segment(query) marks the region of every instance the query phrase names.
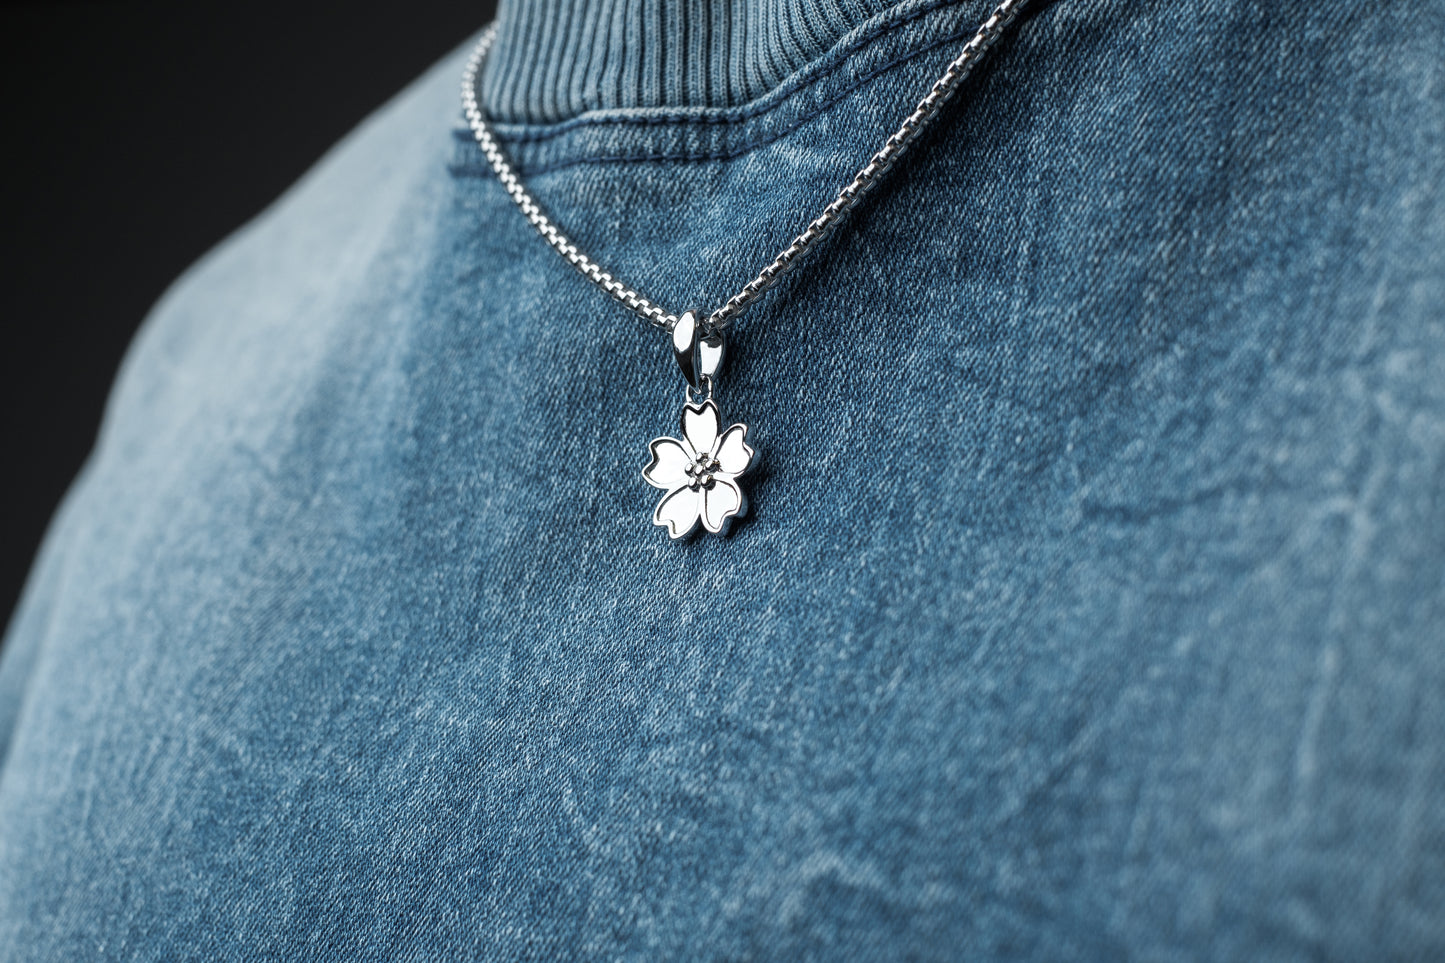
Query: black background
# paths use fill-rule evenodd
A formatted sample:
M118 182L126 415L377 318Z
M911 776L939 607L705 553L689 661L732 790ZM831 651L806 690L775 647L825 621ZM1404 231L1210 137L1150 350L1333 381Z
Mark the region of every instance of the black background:
M0 5L0 70L4 71L5 113L0 184L3 218L0 284L0 427L3 431L3 509L0 524L0 618L10 613L49 518L93 443L106 394L126 345L149 307L183 268L267 205L352 126L491 19L493 2L289 3L192 3L57 3Z

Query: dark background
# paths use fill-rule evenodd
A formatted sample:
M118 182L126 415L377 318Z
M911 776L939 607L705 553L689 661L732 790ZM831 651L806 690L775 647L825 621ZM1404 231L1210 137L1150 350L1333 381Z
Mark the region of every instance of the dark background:
M0 152L0 210L3 214L0 286L0 428L3 432L3 509L0 513L0 619L10 614L49 518L93 443L103 403L123 351L149 307L186 266L268 204L357 122L490 19L494 2L471 2L210 4L172 2L6 4L0 7L0 68L4 77L4 145Z

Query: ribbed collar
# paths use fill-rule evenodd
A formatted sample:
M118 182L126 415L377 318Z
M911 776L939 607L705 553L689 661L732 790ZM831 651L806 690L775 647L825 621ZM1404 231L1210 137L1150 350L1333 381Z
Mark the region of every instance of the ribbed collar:
M855 26L895 4L898 0L501 0L497 18L499 33L481 84L487 113L502 122L549 123L568 119L589 110L658 107L728 107L747 103L767 93L800 67L823 54Z

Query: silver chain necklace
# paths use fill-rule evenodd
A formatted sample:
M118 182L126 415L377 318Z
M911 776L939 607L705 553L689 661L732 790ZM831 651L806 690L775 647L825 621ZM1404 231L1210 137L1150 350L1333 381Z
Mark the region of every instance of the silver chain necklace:
M967 75L1018 14L1028 0L1002 0L903 123L807 228L737 293L710 313L689 310L675 316L605 271L555 226L523 184L501 149L477 99L477 81L497 33L495 24L483 32L463 71L461 104L475 138L504 189L543 239L576 270L626 308L669 334L673 353L686 381L680 439L661 437L650 442L651 462L642 470L645 482L666 492L653 513L653 523L665 527L675 541L701 528L723 535L733 519L746 515L747 499L737 482L754 460L755 452L746 442L747 425L736 423L724 430L713 394L723 355L724 331L832 230L894 164L913 141L927 129Z

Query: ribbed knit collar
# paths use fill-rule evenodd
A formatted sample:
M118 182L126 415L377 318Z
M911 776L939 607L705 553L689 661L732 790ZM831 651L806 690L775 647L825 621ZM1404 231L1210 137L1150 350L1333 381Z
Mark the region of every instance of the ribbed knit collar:
M549 123L568 119L590 110L659 107L728 107L747 103L767 93L793 72L824 53L852 29L898 0L501 0L497 18L499 33L481 84L488 114L502 122Z

